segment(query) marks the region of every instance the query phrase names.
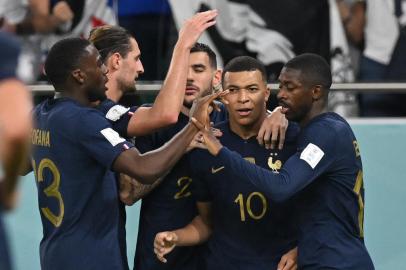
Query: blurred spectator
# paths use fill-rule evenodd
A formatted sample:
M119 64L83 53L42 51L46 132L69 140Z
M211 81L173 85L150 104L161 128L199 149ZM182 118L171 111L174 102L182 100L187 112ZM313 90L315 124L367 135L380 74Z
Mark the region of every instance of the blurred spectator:
M364 43L365 12L366 5L365 0L337 0L337 6L340 14L347 38L350 50L352 66L355 74L358 74L360 57L363 49Z
M406 81L406 74L399 73L406 71L406 60L401 62L394 67L398 60L402 59L406 59L406 31L405 27L406 23L406 0L367 0L366 13L365 42L365 48L361 59L360 70L360 80L373 82L380 81ZM406 116L406 109L404 105L406 101L406 94L362 94L360 100L361 116Z
M171 29L175 31L173 35L176 35L176 29L173 28L173 24L170 7L167 0L120 0L118 3L118 8L119 24L128 30L139 42L142 53L142 59L145 69L143 76L143 80L163 80L169 65L170 50L167 49L171 47L169 44L170 40Z
M20 36L22 44L22 53L20 57L22 64L18 67L22 68L18 72L22 79L29 82L35 80L40 73L41 69L41 59L42 55L41 48L41 43L43 35L53 32L67 24L73 18L73 14L66 1L60 1L51 9L49 0L2 0L0 4L0 17L2 17L2 30L14 33Z
M31 131L31 122L30 115L32 107L30 93L20 81L15 78L18 59L18 55L20 51L18 42L8 35L4 33L0 32L0 100L0 269L4 270L8 270L12 268L7 245L7 238L2 221L2 211L11 209L15 203L15 196L19 170L23 164L27 159L28 141Z
M91 29L95 27L107 24L112 25L117 25L116 15L113 8L117 0L64 0L68 4L72 11L74 16L69 25L65 25L64 31L58 31L43 38L42 48L45 53L60 39L70 37L79 37L88 38ZM59 0L51 0L51 7L53 8L63 1Z
M277 80L280 70L285 63L296 55L307 52L321 55L331 64L334 82L353 82L354 76L347 41L335 0L318 0L308 1L286 0L169 0L171 5L175 20L178 25L194 12L214 8L220 10L216 26L208 30L209 35L203 35L201 41L211 46L219 56L220 65L239 55L248 55L253 56L262 61L266 66L270 82ZM329 101L329 108L345 116L357 114L355 96L350 94L333 92ZM268 108L272 109L276 104L276 98L272 97Z

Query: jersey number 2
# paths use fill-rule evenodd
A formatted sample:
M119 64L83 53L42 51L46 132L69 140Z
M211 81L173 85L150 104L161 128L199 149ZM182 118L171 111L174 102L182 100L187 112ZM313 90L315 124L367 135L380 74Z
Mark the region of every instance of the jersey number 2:
M44 189L44 192L47 197L53 197L57 199L59 203L59 215L55 215L48 207L41 207L41 211L46 218L56 227L58 227L61 225L64 215L64 204L61 193L59 192L60 182L60 173L54 162L47 158L41 160L37 170L35 162L33 159L33 165L34 171L37 177L36 177L38 182L43 182L44 178L43 175L44 169L48 169L51 172L53 180L49 186Z

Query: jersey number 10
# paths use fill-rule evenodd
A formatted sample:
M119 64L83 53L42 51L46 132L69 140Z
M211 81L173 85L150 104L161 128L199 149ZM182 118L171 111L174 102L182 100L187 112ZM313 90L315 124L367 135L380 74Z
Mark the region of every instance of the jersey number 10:
M266 198L262 193L258 192L253 192L248 195L244 201L244 195L241 193L238 195L234 202L239 204L240 210L240 215L241 221L246 221L246 213L249 213L248 214L252 219L257 220L261 219L265 214L267 210L267 202ZM259 198L259 199L262 204L262 211L259 213L254 213L252 210L251 205L252 199L255 197Z

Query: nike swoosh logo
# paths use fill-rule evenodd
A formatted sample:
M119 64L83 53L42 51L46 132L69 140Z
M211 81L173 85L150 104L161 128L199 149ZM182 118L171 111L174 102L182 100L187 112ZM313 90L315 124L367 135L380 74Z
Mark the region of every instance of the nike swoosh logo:
M223 165L222 167L216 168L212 167L211 172L212 170L212 174L214 174L220 171L225 168Z

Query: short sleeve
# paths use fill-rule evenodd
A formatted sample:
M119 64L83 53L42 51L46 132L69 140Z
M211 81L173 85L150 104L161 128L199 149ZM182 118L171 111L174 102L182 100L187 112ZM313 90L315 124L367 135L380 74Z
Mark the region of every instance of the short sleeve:
M86 151L98 161L102 164L110 168L118 155L134 146L122 137L115 131L107 120L97 110L89 110L82 114L78 122L78 127L76 131L77 138Z

